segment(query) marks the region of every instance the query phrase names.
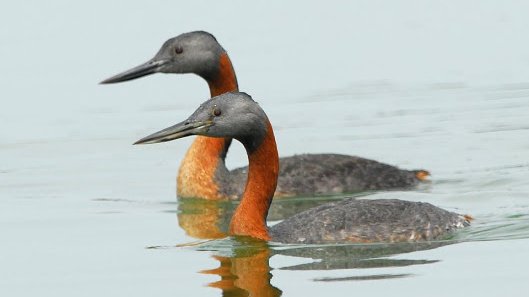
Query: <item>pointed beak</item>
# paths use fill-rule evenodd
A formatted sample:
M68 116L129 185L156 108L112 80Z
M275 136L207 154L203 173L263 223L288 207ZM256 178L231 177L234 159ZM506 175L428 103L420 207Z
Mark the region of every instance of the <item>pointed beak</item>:
M191 122L187 120L152 134L141 139L135 142L134 145L139 144L148 144L164 142L170 141L188 136L200 134L200 132L204 130L213 125L213 121L203 121Z
M161 66L167 64L170 60L150 60L150 61L123 72L104 80L99 83L102 84L108 84L122 82L132 80L138 78L158 72Z

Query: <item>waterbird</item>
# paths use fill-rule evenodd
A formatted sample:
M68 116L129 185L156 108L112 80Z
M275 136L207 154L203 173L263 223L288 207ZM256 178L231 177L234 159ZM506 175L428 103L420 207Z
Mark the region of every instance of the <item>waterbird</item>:
M193 135L199 135L207 137L233 138L242 143L246 150L249 162L248 176L242 198L231 219L229 230L230 235L244 236L284 243L300 243L305 244L353 242L357 243L418 241L440 239L457 229L469 225L472 217L447 211L427 203L406 201L394 199L362 200L351 198L325 204L299 213L269 228L266 224L267 215L275 190L279 174L279 158L272 126L265 113L257 103L246 93L233 92L214 97L206 101L186 120L141 139L133 144L144 144L165 142Z
M302 154L279 158L279 179L274 197L324 195L376 190L403 189L410 188L427 179L429 172L425 170L403 170L394 166L355 156L339 154ZM182 34L166 41L156 55L145 63L111 77L100 83L107 84L127 81L156 73L194 73L208 82L211 98L227 92L238 91L238 84L233 65L226 51L211 33L200 31L196 31ZM211 199L235 199L241 196L246 182L248 167L237 168L233 170L228 170L225 163L226 154L231 143L232 138L210 138L198 136L194 141L184 157L179 169L177 179L177 195L182 198L189 197Z

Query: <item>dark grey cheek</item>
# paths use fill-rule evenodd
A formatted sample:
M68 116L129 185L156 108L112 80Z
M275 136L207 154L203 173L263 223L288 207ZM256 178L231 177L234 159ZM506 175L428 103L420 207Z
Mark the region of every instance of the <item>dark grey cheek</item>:
M160 72L165 73L173 73L177 72L178 67L174 65L174 62L170 62L170 63L165 66L164 66L160 68Z
M201 135L209 136L214 137L224 137L226 133L222 133L222 129L217 128L219 127L212 126L214 127L208 127L203 129Z
M214 136L211 131L211 129L210 127L206 127L204 128L199 129L201 130L196 130L194 134L196 135L207 136Z

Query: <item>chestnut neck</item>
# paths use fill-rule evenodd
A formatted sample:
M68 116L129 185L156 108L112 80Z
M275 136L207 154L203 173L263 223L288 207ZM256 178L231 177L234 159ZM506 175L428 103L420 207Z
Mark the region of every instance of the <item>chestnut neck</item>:
M238 91L238 85L236 75L230 59L226 52L221 52L219 59L219 64L217 73L207 80L210 91L211 98L221 95L225 93ZM222 143L222 146L216 145L211 145L211 147L222 147L222 150L213 151L209 149L210 153L217 155L223 165L228 150L232 140L231 138L208 138L200 142L207 145L212 144L218 144ZM198 136L199 138L203 136Z
M257 148L250 148L244 144L248 153L249 163L248 177L245 189L239 205L235 211L230 224L230 234L237 235L249 236L265 240L270 240L266 224L266 219L271 202L276 188L279 170L279 160L277 148L273 131L271 124L267 121L267 132Z
M238 91L238 85L237 80L233 66L226 52L220 54L219 60L218 71L209 78L205 80L207 80L210 89L210 93L211 97L218 96L228 92Z
M196 197L213 200L230 198L220 192L220 186L215 178L216 172L227 172L225 164L225 160L227 152L232 140L231 138L212 138L198 135L188 150L180 166L177 181L178 197ZM227 54L228 53L222 52L219 58L219 64L217 70L205 79L209 85L211 97L221 95L227 92L238 91L238 86L236 76L231 62ZM220 166L222 170L217 170Z

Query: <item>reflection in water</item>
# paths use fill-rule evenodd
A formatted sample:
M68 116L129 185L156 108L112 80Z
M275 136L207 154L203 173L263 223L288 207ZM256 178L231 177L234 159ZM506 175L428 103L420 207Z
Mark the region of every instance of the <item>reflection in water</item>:
M186 198L178 200L177 209L178 222L181 228L190 236L200 239L216 239L226 237L232 215L239 201L224 201ZM329 197L312 198L308 200L300 198L285 198L274 200L269 210L268 220L275 221L282 220L295 214L316 206L335 200L344 198L342 197L327 196Z
M280 268L284 270L334 270L343 269L366 268L401 267L416 265L429 264L438 262L437 260L419 259L421 260L403 259L392 259L388 257L423 250L432 249L454 243L450 241L440 241L438 242L423 242L371 244L326 245L318 246L312 246L308 245L278 250L273 254L278 254L297 257L308 258L318 260L308 263Z
M282 291L270 284L272 276L270 272L269 260L271 251L266 242L261 241L249 238L234 238L236 243L229 256L214 255L213 258L219 261L220 265L218 268L200 271L201 273L208 274L215 274L220 276L220 280L209 284L208 286L220 289L222 290L222 296L281 296Z
M349 245L293 246L285 245L271 246L266 242L247 237L231 237L222 240L212 241L203 244L195 249L203 251L214 251L213 258L219 261L219 267L201 271L199 273L219 275L220 279L207 285L222 290L222 296L280 296L283 292L271 284L272 275L269 260L271 256L276 255L292 256L311 259L310 263L279 268L283 270L317 270L324 271L341 269L398 267L436 263L438 260L391 259L390 257L399 254L436 248L455 242L406 243L390 244ZM339 277L320 277L313 280L324 282L378 280L409 277L414 275L407 273L389 273L369 274L364 270L362 275Z
M329 270L360 269L391 267L401 267L437 263L436 259L393 259L395 255L431 249L454 243L455 241L371 244L321 245L270 245L266 242L246 237L226 237L230 218L237 204L231 201L209 201L201 199L183 199L179 201L177 214L180 227L184 229L188 235L201 239L224 239L205 242L195 247L197 250L214 252L213 258L219 262L218 268L204 270L199 273L219 275L220 280L211 283L207 286L221 289L223 296L280 296L283 292L271 284L272 275L269 260L272 255L279 255L310 259L309 263L299 264L278 268L282 270L316 270L325 271ZM339 277L324 277L313 279L321 282L376 280L408 277L414 274L402 273L389 274L385 273L375 274L365 274L364 270L362 275ZM280 219L294 212L314 206L316 202L312 199L308 205L299 200L286 200L277 202L273 215L275 219ZM318 203L325 203L329 199L322 199ZM285 214L282 210L288 210Z
M352 281L373 280L380 280L387 279L402 278L411 276L411 274L381 274L377 275L355 276L348 277L334 278L322 278L314 279L314 281L328 282L341 281Z
M177 208L177 215L179 226L190 236L200 239L216 239L226 237L231 217L236 206L230 201L220 201L210 200L185 198L187 199L180 199Z
M403 267L437 263L439 259L417 258L415 254L409 258L402 255L417 251L428 250L463 241L486 240L508 237L526 238L529 233L529 217L526 213L526 209L522 209L515 215L508 216L495 214L488 217L482 215L473 227L454 234L449 240L434 242L321 245L291 245L271 244L246 237L226 237L230 219L238 201L209 201L201 199L180 199L177 206L178 225L190 236L201 239L217 239L212 241L202 242L192 248L201 251L213 252L213 258L220 264L216 268L200 271L200 273L218 275L219 279L207 285L222 290L222 296L281 296L282 290L271 284L273 270L268 263L271 256L284 256L304 259L301 264L281 265L273 269L292 271L318 271L313 280L319 282L372 281L413 277L415 275ZM323 197L319 199L286 198L274 201L270 210L269 220L281 220L303 210L341 197ZM385 269L377 270L378 268L393 268L391 274ZM339 277L331 271L341 270Z
M180 227L190 236L200 239L217 239L226 237L230 220L238 201L212 201L201 199L179 199L177 206L177 214ZM487 240L520 239L529 237L529 212L527 207L521 206L517 208L513 207L506 212L499 210L489 214L480 214L473 223L472 227L460 230L446 238L455 241L480 241ZM317 199L289 198L278 199L273 202L269 211L268 220L273 221L278 221L310 208L335 200L343 198L335 195L335 197L321 197ZM430 243L418 242L417 246L427 244L436 245L440 243ZM442 181L437 184L442 185Z

